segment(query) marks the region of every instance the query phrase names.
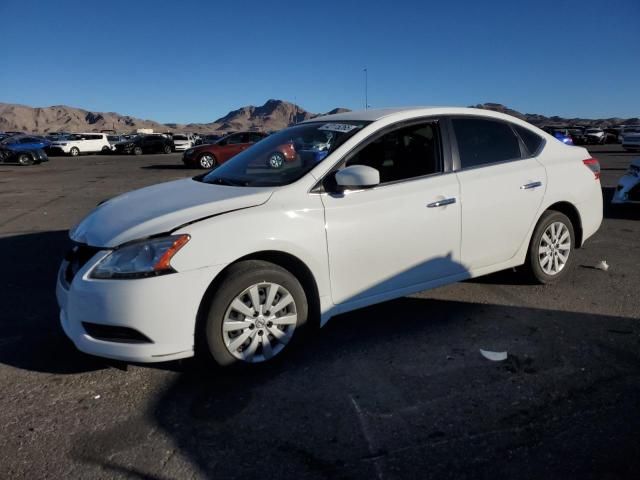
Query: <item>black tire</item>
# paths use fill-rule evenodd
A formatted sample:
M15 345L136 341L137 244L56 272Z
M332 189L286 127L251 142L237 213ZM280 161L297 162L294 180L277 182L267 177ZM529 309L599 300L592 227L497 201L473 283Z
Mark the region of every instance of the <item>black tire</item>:
M283 153L278 151L274 151L268 156L267 163L268 166L274 169L279 169L283 167L286 161L286 159Z
M165 145L163 149L163 151L165 154L169 154L172 153L172 149L170 145Z
M34 165L34 160L31 154L27 153L20 153L18 156L18 161L19 165L24 166Z
M217 160L213 154L209 153L204 153L198 157L197 164L198 168L202 169L206 169L208 170L214 168L217 164ZM206 158L209 157L210 159L211 163L209 166L209 160Z
M574 228L570 220L567 216L560 212L552 210L544 212L534 230L530 243L525 265L525 270L530 279L541 284L551 284L556 282L563 278L570 270L573 264L573 258L575 246L575 235ZM550 274L543 269L541 255L539 252L544 234L550 226L558 223L564 224L569 233L569 241L570 247L565 264L557 273Z
M102 150L102 154L107 154L111 152L111 151L110 147L106 146L103 146L101 152Z
M197 353L200 358L211 359L220 366L254 366L270 362L281 357L291 348L291 344L301 338L308 319L308 303L306 294L303 287L296 277L287 270L275 264L263 261L250 260L231 265L217 283L218 287L209 297L209 304L204 311L205 315L196 336L197 346ZM272 282L285 287L294 299L297 316L297 322L290 341L283 347L282 351L269 359L256 363L250 363L239 359L233 356L225 344L223 336L223 323L225 315L232 301L246 289L261 282Z
M78 148L76 147L72 147L70 150L70 154L72 157L76 157L79 156L80 152Z
M137 146L133 149L132 153L135 155L142 155L143 151L141 147Z

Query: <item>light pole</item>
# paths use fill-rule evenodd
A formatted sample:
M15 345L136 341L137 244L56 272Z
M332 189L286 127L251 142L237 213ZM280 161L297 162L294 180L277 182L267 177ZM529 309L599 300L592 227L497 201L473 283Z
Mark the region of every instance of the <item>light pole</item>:
M366 67L364 68L365 86L365 110L367 110L369 105L368 104L368 71Z

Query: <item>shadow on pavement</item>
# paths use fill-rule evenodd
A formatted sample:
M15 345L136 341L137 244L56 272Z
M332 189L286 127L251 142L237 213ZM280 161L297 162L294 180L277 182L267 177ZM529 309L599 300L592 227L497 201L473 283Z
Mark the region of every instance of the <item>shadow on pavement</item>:
M187 367L147 411L182 456L206 478L387 478L566 478L632 478L640 466L640 445L637 441L640 418L635 414L640 406L640 362L637 321L629 318L416 298L403 298L334 318L318 335L298 346L278 362L252 370ZM146 434L128 421L108 431L77 440L73 457L116 471L126 468L111 456ZM492 362L479 355L479 348L509 351L505 362Z
M69 246L67 231L53 231L0 238L0 264L3 268L0 289L0 362L22 369L54 373L75 373L103 368L104 362L78 352L62 331L59 322L55 291L57 271L60 263Z

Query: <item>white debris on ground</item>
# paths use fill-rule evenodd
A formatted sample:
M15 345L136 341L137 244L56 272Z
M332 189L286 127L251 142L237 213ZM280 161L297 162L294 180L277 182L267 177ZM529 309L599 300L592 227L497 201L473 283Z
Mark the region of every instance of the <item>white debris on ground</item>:
M606 261L607 260L602 260L596 264L594 268L607 272L609 268L609 266Z
M96 400L101 398L101 395L95 395L93 398Z
M508 355L506 351L504 352L497 352L480 349L480 354L481 352L482 356L489 360L494 361L502 361L506 360Z

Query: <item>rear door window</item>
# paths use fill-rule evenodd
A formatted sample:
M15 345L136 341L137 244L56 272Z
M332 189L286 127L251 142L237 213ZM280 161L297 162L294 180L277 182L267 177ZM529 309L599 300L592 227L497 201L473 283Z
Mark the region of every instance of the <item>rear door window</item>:
M478 118L453 118L452 122L457 142L460 161L460 168L471 168L498 162L521 159L522 155L518 138L509 124L505 122Z
M517 125L513 125L513 126L525 145L527 149L529 154L532 156L536 155L542 146L543 140L540 136L528 129Z

